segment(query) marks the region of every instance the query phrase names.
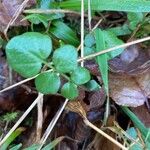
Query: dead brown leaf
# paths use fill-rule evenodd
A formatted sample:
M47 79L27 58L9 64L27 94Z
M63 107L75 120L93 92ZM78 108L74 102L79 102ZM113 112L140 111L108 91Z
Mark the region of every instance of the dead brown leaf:
M145 72L145 71L149 70L150 66L150 50L144 49L137 45L133 45L125 49L125 50L122 54L115 58L110 61L109 62L110 67L112 72L122 73L130 75L134 75Z
M120 75L115 73L111 73L109 77L110 95L115 102L119 105L123 105L128 106L135 107L143 105L147 98L147 97L150 93L150 72L148 71L144 73L136 76L123 75L123 74Z
M104 88L102 88L96 91L93 91L89 93L88 99L90 103L89 109L92 110L98 109L102 107L106 99L106 96Z
M4 1L0 2L0 31L3 32L9 22L12 18L14 14L20 6L22 4L23 0L2 0ZM22 21L20 20L22 20L24 16L21 14L16 20L12 26L22 26L20 25L24 26L28 25L28 22L26 20ZM34 5L35 4L35 0L29 0L29 1L26 7L30 7Z
M131 108L132 110L136 115L142 122L142 124L143 122L145 126L149 128L150 126L150 113L145 105L143 105L135 108Z

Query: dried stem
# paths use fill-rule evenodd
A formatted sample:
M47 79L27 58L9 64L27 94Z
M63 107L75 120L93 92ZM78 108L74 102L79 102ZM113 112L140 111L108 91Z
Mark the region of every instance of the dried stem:
M46 141L52 130L57 122L61 115L69 100L67 98L64 103L58 111L50 123L45 132L40 142L40 144L41 144L39 149L37 150L40 150L42 148Z
M0 147L7 139L17 128L26 117L28 115L38 102L43 96L44 95L39 93L38 97L35 99L35 100L30 106L24 113L16 123L6 135L2 140L1 142L0 140Z
M40 97L42 98L38 101L37 106L38 113L37 122L37 127L36 140L37 143L40 141L42 133L43 121L43 97Z
M127 150L129 149L125 147L117 141L107 134L100 129L98 128L86 119L84 119L85 124L93 129L99 133L106 138L119 147L123 150Z

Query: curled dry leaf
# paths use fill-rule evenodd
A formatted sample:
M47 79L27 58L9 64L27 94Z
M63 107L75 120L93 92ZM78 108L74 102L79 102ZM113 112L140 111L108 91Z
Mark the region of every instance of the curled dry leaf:
M125 50L122 54L115 58L109 61L110 68L112 72L123 73L131 75L134 75L145 72L146 71L150 68L150 50L144 49L137 45L133 45L125 49Z
M109 77L110 95L115 102L119 105L123 105L128 106L135 107L143 105L146 100L148 95L150 94L150 71L145 72L136 76L131 76L123 74L120 75L115 73L111 73Z
M23 0L2 0L2 2L0 2L0 31L3 32L9 22L12 18L14 14L23 2ZM20 21L22 20L24 16L21 14L16 20L14 24L12 25L14 26L18 26L22 25L24 26L28 25L28 22L26 21ZM37 2L34 0L29 0L29 1L26 7L30 7L34 5Z
M89 109L92 110L98 109L103 106L104 102L105 102L106 96L104 89L105 88L102 88L96 91L93 91L89 93L88 99L90 103Z

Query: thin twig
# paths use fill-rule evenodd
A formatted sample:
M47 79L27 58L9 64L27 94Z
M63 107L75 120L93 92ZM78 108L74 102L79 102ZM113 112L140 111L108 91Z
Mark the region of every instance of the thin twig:
M45 132L40 142L40 144L41 144L39 149L37 150L40 150L42 148L46 141L52 130L57 122L61 115L69 100L67 98L64 103L58 111L50 123Z
M81 57L84 57L84 0L81 0ZM82 68L84 65L84 61L82 61L81 64Z
M125 147L117 141L107 134L100 129L98 128L86 119L84 119L85 124L93 129L99 133L106 138L119 147L124 150L128 150L129 149Z
M91 12L91 0L88 0L88 20L89 28L90 32L92 28L91 25L91 19L92 21Z
M43 97L40 97L42 98L38 101L37 106L38 113L37 122L37 128L36 141L38 143L40 141L42 133L43 121Z
M26 117L28 115L38 102L43 96L44 95L40 93L36 99L35 100L30 106L24 113L16 123L6 135L2 140L1 142L0 140L0 147L7 139L17 128Z

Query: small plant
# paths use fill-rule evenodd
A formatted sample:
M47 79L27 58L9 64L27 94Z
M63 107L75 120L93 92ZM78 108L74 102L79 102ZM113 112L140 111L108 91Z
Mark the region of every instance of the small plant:
M61 77L65 78L67 81L62 87L60 91L60 92L65 98L72 99L76 98L78 95L78 86L82 85L86 83L90 80L90 75L89 71L85 68L83 67L79 67L77 62L78 54L77 50L74 46L70 45L64 45L57 49L53 51L53 55L52 53L52 43L51 39L48 35L44 35L40 33L34 32L28 32L21 35L15 37L11 39L8 43L6 47L6 52L8 61L10 65L13 69L24 77L29 78L38 75L35 80L35 84L38 91L44 94L55 94L59 91L61 84ZM42 66L44 65L51 70L43 71L42 70Z

